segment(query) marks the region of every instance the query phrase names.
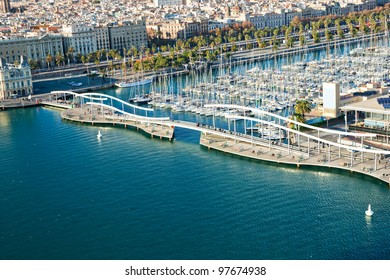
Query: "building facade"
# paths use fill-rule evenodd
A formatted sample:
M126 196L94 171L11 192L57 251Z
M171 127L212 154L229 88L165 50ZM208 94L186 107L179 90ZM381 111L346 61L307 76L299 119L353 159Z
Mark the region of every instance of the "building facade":
M154 2L153 2L155 7L167 6L182 5L183 5L183 0L154 0Z
M0 13L9 13L11 9L10 4L10 0L0 0Z
M140 49L147 46L147 41L146 22L142 20L135 21L131 21L121 22L120 24L111 26L109 27L109 31L110 49L115 49L122 52L123 48L127 50L133 47Z
M80 26L74 25L69 26L64 26L63 28L64 44L64 48L66 52L72 46L74 53L84 55L97 51L95 32L94 31L94 27L85 25Z
M209 21L206 19L194 19L180 20L176 20L166 21L159 24L159 29L162 35L162 38L167 39L187 39L203 33L208 33L208 25Z
M147 46L147 38L146 25L145 21L140 20L132 22L123 22L118 25L114 25L101 27L85 26L63 26L63 35L57 34L55 35L47 33L43 35L34 34L33 36L17 37L0 37L0 57L3 57L8 64L18 64L21 55L25 55L29 61L31 59L39 62L42 66L46 66L46 59L50 54L53 58L59 53L65 57L70 48L73 47L73 57L79 54L84 55L100 50L105 50L116 49L120 51L134 47L140 49Z
M21 55L25 56L29 59L33 59L40 62L44 66L46 58L49 54L54 57L58 53L64 54L63 41L63 37L60 35L50 35L46 34L41 36L27 37L7 39L0 39L0 57L3 57L7 63L12 64L16 62L20 62Z
M267 28L265 27L272 28L279 27L283 25L285 25L285 14L286 13L283 12L279 13L269 13L262 15L250 15L247 19L255 28L260 29Z
M105 26L103 27L95 27L94 30L95 38L96 42L96 46L98 50L109 50L110 48L110 44L109 27Z
M8 64L3 57L0 57L0 99L7 99L15 97L19 97L31 95L33 93L32 80L31 72L30 67L25 56L21 56L19 65Z

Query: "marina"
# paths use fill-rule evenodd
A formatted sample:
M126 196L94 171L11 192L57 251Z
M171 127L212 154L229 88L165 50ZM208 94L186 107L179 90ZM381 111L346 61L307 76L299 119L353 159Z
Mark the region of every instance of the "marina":
M39 103L44 106L1 112L0 123L1 164L7 168L0 171L0 185L4 187L0 197L0 210L10 214L1 218L3 226L0 232L3 257L9 259L37 259L49 257L59 259L299 259L389 259L387 250L390 212L388 206L390 173L386 137L379 141L377 131L360 131L353 129L355 114L331 127L317 127L297 122L291 117L297 100L309 99L314 109L321 106L321 82L315 80L316 76L335 80L347 73L342 64L348 64L351 71L368 66L371 58L359 51L359 55L345 57L340 66L336 57L321 61L314 67L307 62L277 69L267 69L248 65L221 75L193 73L187 76L157 78L147 89L134 92L127 89L110 88L97 92L52 91ZM385 84L388 72L383 58L378 60L378 75L368 75L363 71L347 76L353 80L348 86L378 79ZM128 100L148 94L152 99L150 104L141 106ZM372 204L376 215L366 215L367 204ZM338 68L334 75L323 74L328 69ZM321 73L309 73L310 68L321 69ZM365 108L344 107L351 112ZM323 123L329 120L316 116ZM29 134L28 142L24 136L27 130Z

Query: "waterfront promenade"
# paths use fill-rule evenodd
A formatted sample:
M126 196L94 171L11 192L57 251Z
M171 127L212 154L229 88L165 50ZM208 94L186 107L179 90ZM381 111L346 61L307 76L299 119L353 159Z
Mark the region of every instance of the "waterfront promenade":
M0 110L12 109L30 107L35 106L39 106L40 104L34 99L35 100L30 100L26 98L22 98L24 99L14 99L0 100Z
M354 172L369 176L390 184L390 165L387 160L378 160L375 171L374 167L375 163L373 158L364 157L364 161L360 161L359 156L355 156L355 164L351 167L349 155L344 150L341 158L335 152L331 152L331 161L328 160L328 152L326 148L320 150L318 154L311 154L308 156L304 153L302 148L300 149L295 145L288 151L285 146L272 144L270 148L264 141L255 141L252 143L248 143L247 138L238 136L235 140L213 134L202 134L200 140L200 144L205 147L222 152L232 154L240 157L244 157L263 161L281 164L285 164L298 167L305 166L323 168L333 168L340 169L351 172Z
M208 148L252 159L297 166L312 166L324 168L335 168L363 174L390 184L390 165L389 161L390 151L374 148L367 145L377 135L369 133L358 133L315 127L305 124L267 112L258 109L228 104L205 105L210 108L219 108L232 109L245 112L251 110L257 117L242 116L235 114L226 117L228 122L233 122L228 129L215 126L215 113L213 117L213 125L209 125L179 120L173 120L167 117L152 117L149 112L154 109L137 106L108 95L97 93L86 93L82 94L74 93L74 97L79 103L73 108L66 109L61 113L61 117L66 120L91 125L106 125L122 127L133 127L153 137L172 140L174 136L174 129L178 127L201 132L200 144ZM250 127L258 127L259 131L268 130L278 130L280 135L287 135L276 139L266 136L262 137L244 133L237 130L237 119L245 119L244 126L246 132L246 123L250 123ZM344 137L350 137L355 139L354 145L341 144ZM275 119L270 121L270 116Z
M67 110L61 111L61 117L66 120L85 124L96 125L106 125L128 127L132 127L143 131L152 137L158 137L164 139L172 140L174 131L174 127L169 122L169 117L148 117L148 112L153 111L153 109L142 107L128 103L120 99L108 95L97 93L88 93L80 94L73 92L63 91L56 91L51 93L56 96L67 95L73 95L73 102L77 99L81 103L67 102L58 102L58 100L47 101L42 103L50 107L56 107ZM113 106L113 102L116 102L121 109ZM140 115L139 112L145 113L145 116ZM133 113L128 113L129 108ZM110 104L105 104L106 100Z

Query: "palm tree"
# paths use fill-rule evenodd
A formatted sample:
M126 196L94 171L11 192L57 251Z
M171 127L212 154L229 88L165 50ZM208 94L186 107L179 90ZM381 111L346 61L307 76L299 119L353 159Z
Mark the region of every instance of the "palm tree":
M305 117L305 113L309 113L311 110L311 105L309 101L305 99L302 99L297 101L295 107L294 106L295 112L295 113L301 116L301 121L302 119L304 123Z
M263 49L267 46L266 42L263 40L262 39L259 45L260 48Z
M64 57L59 51L56 55L55 59L56 61L57 66L60 67L64 60Z
M333 36L331 32L327 29L325 31L326 41L328 42L332 40L333 38Z
M305 119L304 116L300 115L302 114L295 113L293 114L291 119L292 119L298 122L305 123ZM291 123L292 128L296 127L296 125Z
M108 62L108 68L110 72L111 76L112 74L112 72L114 68L112 59L111 61Z
M87 61L87 57L84 55L82 55L81 57L81 61L84 65Z
M30 66L31 70L34 70L40 67L39 66L38 60L33 59L29 59L28 62Z
M68 60L68 64L69 66L71 62L72 62L74 54L74 49L73 47L69 47L67 52L66 55Z
M53 58L51 54L48 54L46 57L46 62L48 66L49 69L50 67L50 66L53 60Z
M99 69L100 76L102 77L102 85L104 82L105 78L107 74L107 70L106 68L103 68Z
M299 38L300 46L303 47L305 45L306 39L304 35L300 35Z

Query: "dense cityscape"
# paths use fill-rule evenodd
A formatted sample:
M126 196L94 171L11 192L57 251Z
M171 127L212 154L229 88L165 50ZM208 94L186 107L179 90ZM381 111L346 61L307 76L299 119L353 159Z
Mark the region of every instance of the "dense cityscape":
M256 29L272 29L290 25L293 19L297 18L301 20L317 18L328 15L334 15L341 16L372 9L385 3L371 1L353 1L337 2L329 1L303 2L285 1L281 2L253 1L121 1L2 1L2 11L0 21L0 31L2 35L0 42L0 56L5 58L7 63L13 63L20 60L19 55L25 55L28 60L32 59L41 66L46 64L47 55L54 57L58 54L77 56L86 55L99 50L116 50L123 55L123 50L151 48L150 38L157 37L161 39L181 39L185 40L200 34L206 34L211 31L231 26L237 23L248 23Z

